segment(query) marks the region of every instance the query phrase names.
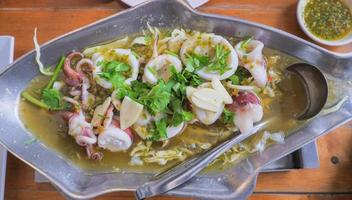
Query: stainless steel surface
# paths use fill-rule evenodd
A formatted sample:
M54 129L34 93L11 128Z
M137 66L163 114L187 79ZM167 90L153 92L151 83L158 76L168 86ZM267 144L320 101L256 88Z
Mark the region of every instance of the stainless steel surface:
M291 153L281 158L262 168L260 172L276 172L287 171L295 169L308 169L317 168L321 165L320 164L319 158L317 150L316 142L314 141Z
M299 114L298 119L301 120L305 120L311 118L319 113L322 109L326 103L328 95L328 87L326 79L322 72L314 66L306 63L297 63L287 67L286 70L297 75L303 83L305 89L307 101L306 99L306 106L303 112Z
M127 10L62 36L42 45L42 61L47 65L54 64L59 55L65 54L73 49L82 49L87 46L109 40L123 35L135 33L147 28L147 21L153 26L172 28L180 26L224 35L241 37L251 35L269 47L299 58L304 62L317 66L329 80L339 85L336 99L346 95L347 99L339 109L331 113L319 116L305 124L297 130L291 130L292 134L286 138L285 144L272 145L260 155L256 154L242 161L234 167L220 173L205 174L194 178L187 183L167 193L168 195L189 196L204 199L233 199L237 197L245 198L243 191L248 189L257 174L263 167L313 141L317 138L352 119L352 112L351 87L347 81L352 79L352 55L345 55L335 54L309 42L287 33L267 26L233 18L195 12L180 0L155 0ZM151 179L153 174L136 173L100 172L93 172L80 169L60 155L39 142L24 147L23 142L33 137L31 133L25 129L19 118L17 107L20 97L20 91L39 73L34 60L35 53L31 51L0 72L0 118L0 143L16 156L43 174L61 191L72 199L88 199L106 193L117 191L134 191L139 186Z
M14 38L10 36L0 36L0 70L5 67L13 61L14 47ZM0 200L4 199L5 182L6 170L7 151L0 145ZM1 102L0 105L1 107Z
M205 152L184 161L178 165L168 170L163 173L156 176L153 180L149 181L138 187L137 187L135 195L137 200L147 198L162 194L179 186L185 183L191 179L221 155L232 148L235 145L241 142L254 134L259 130L264 129L269 122L263 122L253 127L253 131L248 134L242 134L238 131L234 132L232 137L224 141L218 145Z

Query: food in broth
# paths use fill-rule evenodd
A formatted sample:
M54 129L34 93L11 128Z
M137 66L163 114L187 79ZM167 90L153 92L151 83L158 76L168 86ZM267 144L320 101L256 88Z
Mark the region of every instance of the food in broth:
M288 91L277 86L282 81L284 67L296 61L290 57L267 49L267 55L263 53L264 44L253 38L238 40L210 33L179 29L161 31L152 27L141 35L125 38L106 44L87 48L82 51L73 51L61 58L53 72L37 76L22 94L23 99L20 104L20 113L23 123L46 144L57 149L63 154L74 160L87 166L99 166L103 168L126 168L126 166L141 166L145 168L153 164L163 166L181 161L192 155L204 151L238 130L243 134L252 133L254 124L264 119L275 118L275 122L268 127L266 131L255 136L256 143L242 143L230 151L238 152L246 146L245 152L249 153L263 150L268 141L283 142L284 131L296 126L296 122L289 114L282 112L282 107L289 107L293 110L299 108L303 101L292 100L298 85L294 77L288 78Z

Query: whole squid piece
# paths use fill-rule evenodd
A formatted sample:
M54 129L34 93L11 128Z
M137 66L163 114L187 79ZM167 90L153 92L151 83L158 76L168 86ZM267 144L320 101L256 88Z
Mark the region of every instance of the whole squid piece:
M81 59L85 56L82 53L78 52L72 52L66 57L63 68L64 76L65 74L64 79L67 84L71 86L79 86L82 80L82 75L73 68L72 64L72 60L75 58Z
M98 146L104 149L105 149L109 150L113 152L124 151L128 149L132 146L133 140L133 135L130 129L128 128L124 130L120 129L120 124L118 120L113 118L113 113L114 107L111 103L108 110L107 110L103 124L103 130L99 133L98 140Z
M259 87L263 87L265 86L267 82L267 78L266 65L262 52L264 45L263 43L257 40L250 39L248 40L242 41L238 43L235 47L235 49L238 55L240 62L240 64L250 72L253 77L255 82Z
M79 109L75 112L65 112L63 115L64 119L66 119L68 123L68 134L75 138L77 144L86 148L86 152L89 159L96 160L101 160L103 156L100 152L98 152L94 151L93 145L97 143L97 138L93 131L93 126L88 122L86 120L82 110L80 109Z

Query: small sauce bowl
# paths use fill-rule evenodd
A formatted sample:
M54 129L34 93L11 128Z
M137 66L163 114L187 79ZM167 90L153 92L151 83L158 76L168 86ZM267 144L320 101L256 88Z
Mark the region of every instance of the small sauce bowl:
M301 28L305 33L307 35L313 40L319 43L330 46L340 46L345 45L352 42L352 29L347 35L340 39L334 40L328 40L315 36L308 28L305 22L304 15L304 11L307 4L309 0L299 0L296 13L298 22ZM352 13L352 0L343 0L344 4L348 6Z

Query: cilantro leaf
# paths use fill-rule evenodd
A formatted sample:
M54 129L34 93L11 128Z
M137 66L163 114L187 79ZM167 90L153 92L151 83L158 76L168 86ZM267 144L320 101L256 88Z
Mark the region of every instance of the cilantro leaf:
M246 49L246 48L249 43L253 38L252 37L248 37L241 43L240 48L242 49Z
M131 72L131 66L125 63L114 60L112 61L100 61L98 64L98 66L102 66L102 72L98 75L101 77L105 79L110 82L113 86L115 88L119 88L123 86L127 75L128 77Z
M147 70L155 76L157 75L157 72L155 68L153 67L148 67Z
M227 60L228 56L230 55L230 51L229 50L225 50L223 45L219 45L219 44L215 46L215 55L208 66L206 70L210 72L218 71L221 75L223 74L231 68L228 67Z
M230 77L230 79L233 83L234 85L237 81L236 79L238 78L238 84L242 84L241 83L245 78L249 78L251 75L248 70L243 67L239 66L234 75ZM233 76L237 76L237 78L236 78Z
M165 50L165 53L171 55L175 57L178 57L177 53L173 52L174 51Z
M170 89L172 88L168 88L166 84L161 80L154 86L152 88L146 96L140 96L139 100L143 105L147 107L149 112L153 115L154 115L160 112L164 112L166 109L170 101L170 95L171 97Z
M231 80L232 84L237 85L241 84L240 83L240 80L238 76L236 75L232 75L232 76L228 78Z
M133 80L135 81L132 81L130 86L129 86L125 84L117 89L116 97L119 99L123 99L126 95L127 96L136 101L140 103L142 103L137 99L141 96L146 96L150 90L151 88L151 86L149 84L141 82L137 80Z
M46 88L42 90L42 101L52 109L57 109L61 107L61 94L59 90L55 89L48 89Z
M225 124L229 124L233 123L234 118L235 116L234 112L231 111L225 108L224 107L223 114L223 118L222 116L223 121Z
M186 66L185 70L191 72L196 71L194 70L199 70L208 65L209 65L210 58L207 56L200 55L195 53L191 53L193 54L186 54L187 58L186 59L185 67Z
M154 122L152 127L150 128L149 129L150 137L146 138L149 140L154 141L161 141L159 140L167 138L167 130L166 132L167 126L166 119L161 119L159 120Z
M207 72L218 72L222 75L223 74L231 68L228 67L227 60L228 56L230 55L230 51L229 50L225 50L223 45L217 44L215 47L215 54L213 58L210 58L209 56L197 54L196 53L186 54L187 58L186 59L185 67L185 71L191 72L199 70L205 67Z
M188 111L182 110L180 111L178 111L173 114L170 124L173 126L177 126L183 122L186 121L190 121L194 118L193 113Z
M183 73L183 77L184 76L187 81L188 79L188 84L194 87L198 87L199 85L203 83L202 79L200 78L198 74L189 72L188 71L184 71Z

